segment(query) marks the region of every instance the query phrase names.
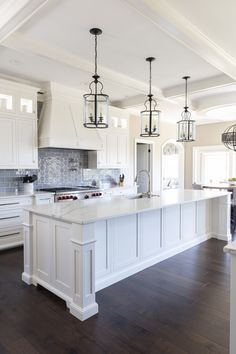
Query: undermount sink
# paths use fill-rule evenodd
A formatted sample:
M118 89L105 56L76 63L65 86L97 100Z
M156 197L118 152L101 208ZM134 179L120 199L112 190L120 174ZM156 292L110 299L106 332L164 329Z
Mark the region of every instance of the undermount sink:
M149 194L143 193L145 194L141 193L137 193L139 194L131 195L127 196L128 199L136 199L149 198L156 197L160 197L159 195L155 194L147 195Z

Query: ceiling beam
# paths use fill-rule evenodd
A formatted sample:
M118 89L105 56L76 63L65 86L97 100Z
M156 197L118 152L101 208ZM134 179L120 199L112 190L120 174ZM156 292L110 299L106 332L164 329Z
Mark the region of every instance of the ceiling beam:
M200 101L196 100L194 101L198 112L201 113L207 112L209 110L214 109L220 107L230 106L234 106L236 105L235 96L235 92L229 92L225 93L222 93L204 97L202 97Z
M1 44L7 47L19 51L23 53L32 53L36 55L44 57L65 65L82 70L89 73L93 73L94 69L94 63L74 55L69 52L57 47L49 46L45 43L41 41L35 41L24 35L19 32L15 32ZM101 77L106 80L117 85L128 87L134 89L142 94L146 94L149 89L149 84L132 78L128 76L112 70L105 67L99 66L99 72ZM153 86L153 93L159 97L163 97L162 92L159 88Z
M193 82L189 81L188 84L188 93L191 94L202 92L206 92L210 90L213 91L214 89L221 88L234 84L235 84L235 80L224 74L216 76L210 78L199 80ZM172 87L163 89L163 94L166 98L175 99L183 96L184 94L184 81L182 84Z
M0 44L9 36L13 33L27 21L43 6L49 1L47 0L4 0L0 5Z
M222 72L236 80L236 59L230 55L203 33L185 17L170 6L166 0L125 0L129 5L133 7L136 11L173 38L187 47L197 54L203 59Z

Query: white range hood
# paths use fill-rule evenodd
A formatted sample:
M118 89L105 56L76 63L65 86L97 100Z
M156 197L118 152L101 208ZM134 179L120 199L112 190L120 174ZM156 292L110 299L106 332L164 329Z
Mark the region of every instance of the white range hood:
M65 148L91 150L102 150L102 142L98 130L85 128L83 125L83 94L81 91L52 82L45 84L43 89L44 95L44 102L39 121L39 148Z

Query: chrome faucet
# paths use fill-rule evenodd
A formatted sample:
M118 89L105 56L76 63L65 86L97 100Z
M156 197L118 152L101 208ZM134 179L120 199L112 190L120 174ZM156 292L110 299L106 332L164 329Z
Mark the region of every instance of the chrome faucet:
M149 199L152 196L151 191L151 176L149 171L145 169L141 169L143 170L138 171L136 176L134 180L134 182L138 183L136 182L138 182L138 178L141 172L142 173L146 173L148 177L148 191L145 193L144 194L145 196L146 194Z

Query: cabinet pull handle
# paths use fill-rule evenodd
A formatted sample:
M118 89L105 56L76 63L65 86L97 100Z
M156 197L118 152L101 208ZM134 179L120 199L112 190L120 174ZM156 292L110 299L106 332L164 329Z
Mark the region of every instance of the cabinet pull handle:
M6 217L0 218L0 220L4 220L11 219L18 218L21 216L13 216L9 217Z
M19 235L20 233L21 232L17 232L15 233L5 234L0 236L1 237L6 237L10 236Z
M20 205L20 203L19 202L16 202L12 203L8 203L0 204L0 208L2 206L7 206L10 205L8 206L13 205Z

